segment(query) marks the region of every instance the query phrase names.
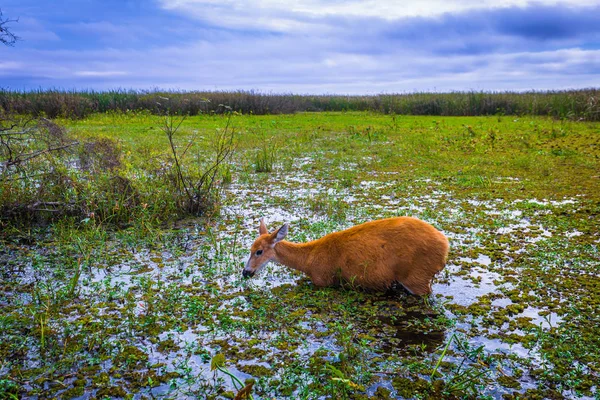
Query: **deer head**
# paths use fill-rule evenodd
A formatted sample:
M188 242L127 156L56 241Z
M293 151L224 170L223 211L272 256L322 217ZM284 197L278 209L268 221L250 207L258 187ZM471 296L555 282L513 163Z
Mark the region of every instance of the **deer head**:
M269 262L273 260L277 261L275 250L274 251L275 245L285 238L288 232L289 224L285 224L275 232L269 233L263 219L261 217L259 228L259 236L252 245L250 251L250 256L242 273L243 277L251 277Z

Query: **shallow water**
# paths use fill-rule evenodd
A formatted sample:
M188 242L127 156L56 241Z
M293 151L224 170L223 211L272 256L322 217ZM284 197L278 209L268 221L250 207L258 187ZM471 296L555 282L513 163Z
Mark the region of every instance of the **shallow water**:
M148 373L148 365L161 365L161 371L177 371L180 376L168 382L143 387L133 397L137 399L144 396L190 398L219 387L221 391L236 391L229 377L210 369L210 359L218 353L226 354L226 369L242 382L248 378L258 379L257 388L267 398L278 398L279 388L270 388L268 381L314 381L316 373L308 367L313 363L342 365L350 359L357 377L367 382L365 392L371 395L380 387L388 389L394 397L399 393L393 378L406 362L434 365L453 334L462 334L462 344L452 342L446 361L457 366L476 365L482 358L495 356L499 367L489 369L490 383L483 392L495 398L514 391L494 383L511 361L531 370L544 364L538 348L529 342L514 342L536 327L539 335L561 326L565 317L547 307L547 301L563 301L556 292L538 299L541 288L533 286L530 293L519 290L527 264L524 260L546 250L542 247L548 240L580 238L584 234L576 229L561 231L543 224L543 216L578 206L578 199L505 201L501 199L462 199L433 180L413 183L409 195L393 174L379 174L352 187L339 187L327 179L298 170L293 173L270 174L268 187L262 192L252 183L239 183L226 186L220 222L210 228L193 224L185 228L186 245L178 250L133 249L124 253L117 244L112 262L92 266L83 272L78 290L89 310L93 310L92 323L111 316L119 327L104 339L113 344L117 355L127 343L142 349L148 357L146 363L135 367L136 373ZM398 215L412 215L433 224L449 237L452 249L446 269L435 279L430 305L400 289L386 294L357 291L351 288L315 289L307 279L285 267L272 264L250 281L240 279L250 243L255 239L260 218L264 217L271 228L290 221L291 240L310 240L357 223ZM167 302L179 303L185 328L174 321L156 331L156 340L146 339L140 320L154 325L155 314L168 320ZM50 284L52 277L45 268L26 263L10 277L21 285ZM30 304L31 294L4 292L1 305ZM536 378L526 373L515 377L519 385L517 393L536 386ZM67 320L73 323L86 317L80 308L71 312ZM28 358L33 368L43 362L39 352L34 350ZM113 366L111 359L100 363L100 371L110 372ZM292 395L300 395L301 383L290 384ZM482 348L475 359L463 347ZM123 385L128 379L111 377L111 384ZM360 374L361 367L373 372L369 380ZM296 160L297 166L309 165L311 159ZM500 181L510 185L517 180L506 176ZM91 398L94 385L81 399ZM247 327L255 319L263 325ZM428 380L428 372L414 374ZM59 333L63 328L57 324L52 327ZM532 294L530 300L522 300L524 294ZM452 375L451 367L446 366L445 374Z

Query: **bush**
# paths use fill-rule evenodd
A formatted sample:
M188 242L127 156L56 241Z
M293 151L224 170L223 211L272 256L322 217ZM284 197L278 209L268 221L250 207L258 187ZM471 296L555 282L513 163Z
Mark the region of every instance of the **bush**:
M218 129L212 140L212 156L201 159L197 158L189 162L185 163L187 151L193 143L194 138L183 147L183 151L179 151L175 142L178 130L186 117L176 117L171 114L166 115L162 129L168 140L172 158L172 175L170 181L174 183L175 187L173 191L178 208L191 214L200 215L214 210L214 206L218 203L219 189L217 178L229 161L234 149L234 141L235 131L231 127L231 113L230 113L224 129Z
M201 160L188 158L178 150L174 143L177 129L170 131L168 137L171 153L164 153L157 162L135 167L123 165L120 143L105 137L93 138L80 142L69 136L62 127L44 118L17 118L4 115L0 119L0 226L15 225L43 224L65 217L72 217L77 221L118 226L125 226L147 221L159 223L189 215L202 215L215 210L219 199L219 187L217 179L225 168L234 149L233 142L234 134L229 125L215 134L212 148L207 150L207 156Z

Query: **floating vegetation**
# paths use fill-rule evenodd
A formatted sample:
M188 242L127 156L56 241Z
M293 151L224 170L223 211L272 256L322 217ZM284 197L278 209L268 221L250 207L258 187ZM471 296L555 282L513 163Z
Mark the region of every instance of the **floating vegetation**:
M561 123L564 134L552 134L557 122L547 119L394 117L361 113L276 116L234 116L239 133L238 159L232 164L230 182L221 187L220 213L212 218L184 220L168 226L150 220L144 233L131 229L110 230L93 222L63 221L27 232L8 228L0 236L0 398L201 398L224 399L342 398L357 399L416 398L590 398L599 397L600 353L600 195L597 174L600 154L596 123ZM271 225L292 221L289 236L294 241L307 241L361 222L397 215L415 215L442 230L450 238L451 252L446 269L435 278L433 294L428 300L409 295L399 287L385 294L352 287L316 288L300 274L275 264L251 281L243 281L241 272L261 216ZM122 116L96 115L82 121L64 121L73 137L91 135L98 129L119 138L123 159L131 178L165 143L146 140L148 116ZM265 137L286 137L285 146L278 147L277 166L267 175L247 167ZM186 119L179 133L202 139L202 129L212 133L222 117L206 116Z

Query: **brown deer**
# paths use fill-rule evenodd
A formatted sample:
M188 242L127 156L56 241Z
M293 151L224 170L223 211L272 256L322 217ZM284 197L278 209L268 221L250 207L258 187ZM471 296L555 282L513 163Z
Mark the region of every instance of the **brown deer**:
M294 243L283 240L288 232L289 224L285 224L276 231L269 233L263 219L261 219L259 229L260 235L251 247L251 253L243 272L243 277L251 277L271 260L302 272L309 276L315 286L331 286L346 282L365 288L383 290L390 288L396 282L400 282L411 294L424 295L431 293L431 282L433 277L444 268L449 250L448 240L442 233L428 223L412 217L397 217L367 222L342 231L331 233L319 239L304 243Z

